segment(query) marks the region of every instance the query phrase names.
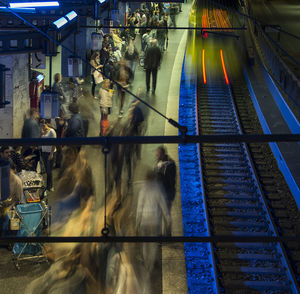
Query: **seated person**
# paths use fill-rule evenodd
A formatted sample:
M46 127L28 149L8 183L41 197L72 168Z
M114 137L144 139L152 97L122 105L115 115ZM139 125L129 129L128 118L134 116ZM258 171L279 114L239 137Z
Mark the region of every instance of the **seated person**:
M8 229L7 214L7 213L11 208L19 204L25 204L26 202L23 191L23 185L22 181L16 174L16 168L15 164L11 161L10 170L10 177L9 181L10 191L10 197L5 200L0 202L0 236L4 236Z

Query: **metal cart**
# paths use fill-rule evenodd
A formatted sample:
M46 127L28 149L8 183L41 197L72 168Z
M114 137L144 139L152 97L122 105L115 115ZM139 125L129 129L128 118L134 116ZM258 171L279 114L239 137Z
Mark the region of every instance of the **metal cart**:
M44 189L42 177L38 173L31 171L22 171L19 175L22 180L24 193L27 203L17 205L14 210L10 221L11 223L11 229L17 230L17 236L41 236L42 232L47 235L50 234L51 213L47 202L47 198L44 197ZM15 243L13 247L13 260L17 269L20 269L20 265L21 261L36 261L38 262L47 261L47 259L43 252L43 243Z

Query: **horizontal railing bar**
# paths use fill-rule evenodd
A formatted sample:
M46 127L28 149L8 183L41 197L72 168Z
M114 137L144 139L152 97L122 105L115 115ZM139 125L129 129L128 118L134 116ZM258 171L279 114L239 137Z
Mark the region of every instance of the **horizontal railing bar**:
M277 237L269 236L245 236L241 237L237 236L202 236L204 237L196 236L136 236L100 236L74 237L66 237L44 236L39 237L35 236L36 237L0 237L0 244L9 242L36 243L89 243L93 242L104 243L108 242L131 243L141 243L145 242L150 243L154 242L169 243L197 243L220 242L227 242L231 243L235 242L258 243L285 242L292 241L300 244L300 238L296 236L281 236Z
M0 139L0 147L5 145L12 146L27 145L31 146L54 145L98 145L121 144L156 144L171 143L175 144L186 143L240 143L244 142L248 143L259 142L300 142L300 134L277 134L275 135L220 135L180 136L122 136L100 137L63 138L51 139L42 138L4 139Z
M106 28L115 29L113 28L120 29L154 29L163 30L167 29L184 30L204 30L208 31L221 30L246 30L248 29L244 26L240 27L183 27L163 26L117 26L113 26L105 25L100 28ZM80 28L99 28L99 26L87 25L80 25Z

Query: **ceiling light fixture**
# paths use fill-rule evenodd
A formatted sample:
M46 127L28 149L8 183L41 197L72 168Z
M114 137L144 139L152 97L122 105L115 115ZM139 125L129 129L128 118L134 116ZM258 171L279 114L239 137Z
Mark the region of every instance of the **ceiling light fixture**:
M74 11L72 11L68 13L64 16L69 20L70 21L77 17L77 13Z
M59 6L59 2L57 1L50 1L46 2L23 2L9 3L9 8L28 8L45 7L55 7Z
M57 20L52 23L58 28L58 29L65 25L67 22L68 24L68 20L64 17L62 17Z

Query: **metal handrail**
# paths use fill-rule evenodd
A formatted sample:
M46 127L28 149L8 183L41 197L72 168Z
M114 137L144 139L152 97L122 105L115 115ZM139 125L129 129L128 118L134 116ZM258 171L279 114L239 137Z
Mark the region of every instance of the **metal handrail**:
M184 136L118 136L92 137L70 138L58 138L54 139L38 138L28 138L18 139L12 138L4 139L0 139L0 146L8 145L9 146L32 146L55 145L99 145L122 144L176 144L199 143L239 143L243 142L247 143L262 142L260 143L279 142L300 142L300 134L276 134L270 135L258 134L256 135L206 135L192 136L188 135Z

